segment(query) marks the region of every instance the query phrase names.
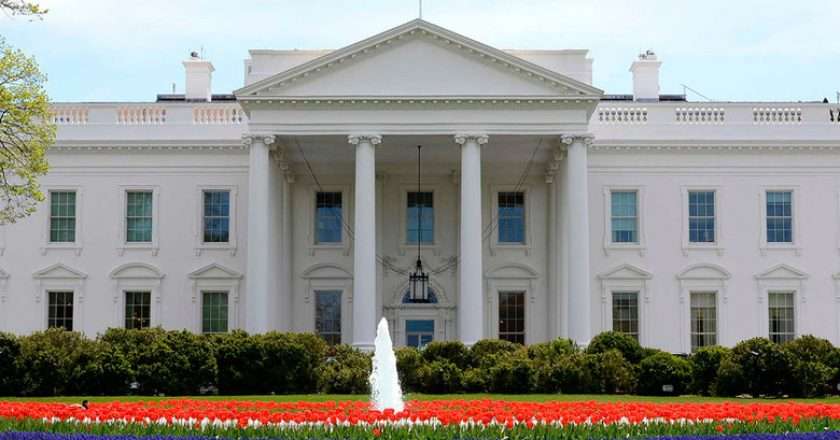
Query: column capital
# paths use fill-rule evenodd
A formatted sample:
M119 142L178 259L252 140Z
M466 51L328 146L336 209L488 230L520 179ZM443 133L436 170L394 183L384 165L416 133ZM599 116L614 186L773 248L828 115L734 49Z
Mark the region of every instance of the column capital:
M277 139L275 135L261 135L247 134L243 134L241 138L242 144L247 147L251 147L251 146L255 140L261 142L266 146L271 147L275 143Z
M366 142L371 144L375 146L376 145L380 144L382 140L382 136L377 134L352 134L348 136L348 143L355 145Z
M574 143L581 143L588 147L591 145L594 139L594 135L587 133L581 133L579 134L565 134L560 137L561 142L566 145L571 145Z
M474 142L479 145L483 145L487 143L489 139L488 135L481 133L459 133L454 135L454 139L457 144L463 145L468 142Z

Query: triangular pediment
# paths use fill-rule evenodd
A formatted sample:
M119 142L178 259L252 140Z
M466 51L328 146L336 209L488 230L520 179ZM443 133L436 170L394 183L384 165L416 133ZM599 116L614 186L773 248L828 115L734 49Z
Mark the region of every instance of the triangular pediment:
M325 99L377 98L386 99L410 98L414 99L503 97L508 98L599 98L603 92L596 88L422 20L414 20L403 25L333 52L235 91L237 98L246 100L266 98Z
M162 279L164 276L158 268L150 264L138 262L133 263L127 263L117 267L111 271L110 276L113 279Z
M755 276L755 278L760 280L775 279L804 279L808 278L808 275L797 269L785 264L779 264L774 266L766 271Z
M234 270L215 263L213 263L195 270L189 274L189 279L238 279L242 278L242 274Z
M49 266L34 273L32 278L39 279L84 279L88 276L80 271L72 268L61 263L56 263L56 264Z
M676 278L683 280L725 280L730 278L731 274L722 267L714 264L697 264L688 267L679 274Z
M609 280L609 279L616 280L639 279L651 279L653 274L630 264L624 264L598 275L598 278Z

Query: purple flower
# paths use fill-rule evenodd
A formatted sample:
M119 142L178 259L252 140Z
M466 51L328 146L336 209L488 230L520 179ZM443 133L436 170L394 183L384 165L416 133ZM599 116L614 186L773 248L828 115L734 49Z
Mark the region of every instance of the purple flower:
M164 435L145 435L141 436L129 435L99 435L79 433L61 433L39 432L22 432L9 431L5 432L0 432L0 440L217 440L209 437L188 436L190 437Z
M700 436L674 436L654 437L655 440L720 440L724 439L733 440L840 440L840 431L826 431L824 432L788 433L780 434L765 434L759 433L724 435Z

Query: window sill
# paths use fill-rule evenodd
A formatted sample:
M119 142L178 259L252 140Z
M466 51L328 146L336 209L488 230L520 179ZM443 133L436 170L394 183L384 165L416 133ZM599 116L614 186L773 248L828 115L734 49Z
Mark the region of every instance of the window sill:
M233 244L229 243L203 243L195 247L195 255L200 257L202 253L206 251L223 251L230 252L230 256L235 256L237 252L237 246Z
M611 252L638 252L639 256L644 256L646 252L646 248L643 244L639 243L609 243L604 246L604 252L606 256L609 256Z
M340 243L328 244L315 244L309 246L309 255L314 256L316 252L326 251L331 252L341 251L345 257L350 254L350 246L343 242Z
M401 243L399 249L399 254L402 256L417 250L418 247L417 244ZM437 242L430 244L421 244L420 247L421 250L430 250L434 256L440 256L440 248Z
M80 243L48 243L41 247L41 255L46 255L49 251L58 250L72 250L78 257L81 253L83 248Z
M159 252L159 246L154 243L124 243L123 245L117 248L118 254L119 256L123 256L126 251L151 251L152 256L157 256Z
M760 248L760 252L762 256L766 256L768 252L783 251L790 252L794 252L796 256L800 256L802 250L800 246L796 243L763 243Z
M683 255L686 256L693 252L715 252L719 256L723 256L725 249L717 243L689 243L687 244L683 244L682 251Z
M499 251L513 251L524 252L525 256L529 256L531 252L531 246L526 243L504 243L494 242L490 247L490 251L491 255L495 256Z

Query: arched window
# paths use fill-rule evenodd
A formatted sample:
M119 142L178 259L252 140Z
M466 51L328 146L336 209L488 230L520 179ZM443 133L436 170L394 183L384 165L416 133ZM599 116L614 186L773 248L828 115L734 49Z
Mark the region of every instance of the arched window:
M410 296L410 289L407 289L404 294L402 300L402 304L437 304L438 302L437 296L433 288L430 285L427 289L427 298L424 300L413 300Z

